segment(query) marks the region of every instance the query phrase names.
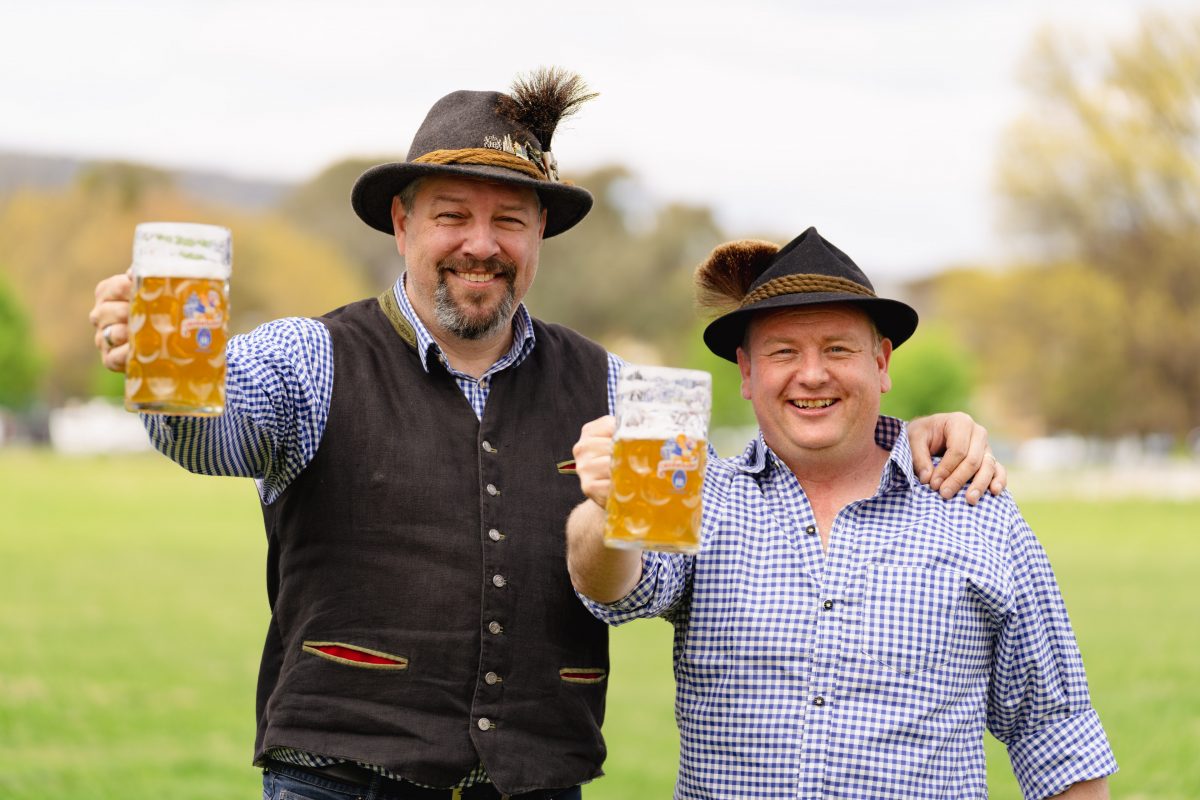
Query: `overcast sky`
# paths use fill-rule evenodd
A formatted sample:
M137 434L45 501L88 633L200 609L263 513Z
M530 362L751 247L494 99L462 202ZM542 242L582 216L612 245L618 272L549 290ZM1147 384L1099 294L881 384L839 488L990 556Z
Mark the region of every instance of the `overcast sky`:
M992 177L998 137L1024 106L1017 71L1037 31L1046 24L1101 43L1130 32L1146 8L1197 9L1200 4L1168 0L965 0L801 2L734 1L541 3L213 0L208 2L91 0L0 1L0 149L62 155L131 159L160 165L207 168L241 176L301 180L341 157L402 154L432 102L456 88L505 90L514 74L551 63L577 71L602 95L561 128L552 148L567 174L615 161L629 165L657 201L678 199L711 205L731 235L771 231L786 239L813 224L882 281L924 274L958 260L998 260L1004 248L994 232Z

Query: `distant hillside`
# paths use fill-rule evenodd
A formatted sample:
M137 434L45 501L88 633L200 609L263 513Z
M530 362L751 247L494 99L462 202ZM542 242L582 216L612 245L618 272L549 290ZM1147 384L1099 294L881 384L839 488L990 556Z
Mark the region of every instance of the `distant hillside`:
M258 210L277 206L294 187L291 183L244 179L213 172L185 170L162 170L171 176L178 188L199 200L251 210ZM46 189L58 189L70 185L77 177L80 171L96 161L0 151L0 197L23 187Z

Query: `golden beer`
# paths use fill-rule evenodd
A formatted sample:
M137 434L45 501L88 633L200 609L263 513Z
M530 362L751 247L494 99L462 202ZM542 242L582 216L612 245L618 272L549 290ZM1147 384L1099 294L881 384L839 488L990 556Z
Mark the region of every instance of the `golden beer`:
M126 368L125 407L134 411L198 415L216 415L223 413L225 398L225 348L227 336L228 298L227 281L216 279L165 277L138 277L130 310L129 327L130 353Z
M702 510L702 484L707 458L707 430L711 399L711 376L704 371L623 364L617 385L610 494L606 506L605 542L607 546L693 553L699 551Z
M702 480L706 463L707 443L703 440L691 439L681 434L673 439L615 440L612 461L612 488L606 507L607 515L605 539L610 546L643 547L656 550L693 553L698 551L702 508L701 499Z
M126 365L125 408L131 411L201 416L223 414L225 402L225 350L228 330L231 241L229 229L217 226L186 223L141 223L136 228L133 252L134 295L131 301L128 328L130 350Z

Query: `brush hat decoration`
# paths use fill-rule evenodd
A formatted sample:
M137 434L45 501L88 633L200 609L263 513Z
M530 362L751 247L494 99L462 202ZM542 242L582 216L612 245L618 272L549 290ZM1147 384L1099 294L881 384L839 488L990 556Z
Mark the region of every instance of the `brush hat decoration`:
M392 235L391 207L393 198L415 179L431 175L458 176L534 188L547 212L546 238L563 232L582 220L592 206L592 196L585 189L560 180L556 160L549 147L558 124L595 96L579 76L551 66L515 80L509 93L459 90L442 97L431 108L412 141L406 160L377 165L363 172L352 189L352 205L361 219L373 228Z
M755 240L735 241L718 246L696 272L697 301L700 306L720 315L706 327L703 337L708 348L718 356L736 362L736 351L743 342L746 328L754 314L779 309L830 303L853 304L871 316L881 334L897 347L912 335L918 323L917 311L902 302L877 296L869 279L848 256L811 227L782 248L770 242Z

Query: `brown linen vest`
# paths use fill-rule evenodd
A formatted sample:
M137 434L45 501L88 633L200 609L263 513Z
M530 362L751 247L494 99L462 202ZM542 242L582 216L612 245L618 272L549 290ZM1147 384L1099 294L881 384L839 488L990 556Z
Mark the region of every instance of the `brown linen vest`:
M583 497L574 475L559 474L557 464L569 460L582 423L607 413L605 350L567 329L534 321L536 346L522 364L495 374L481 423L450 375L435 358L427 375L419 362L411 329L389 304L370 299L343 307L321 319L333 336L334 382L328 422L314 459L274 503L263 507L268 539L268 592L272 613L259 677L257 758L279 746L376 765L423 785L452 786L481 760L497 788L506 793L571 786L600 775L606 748L600 735L608 664L607 631L576 599L565 567L565 518Z

